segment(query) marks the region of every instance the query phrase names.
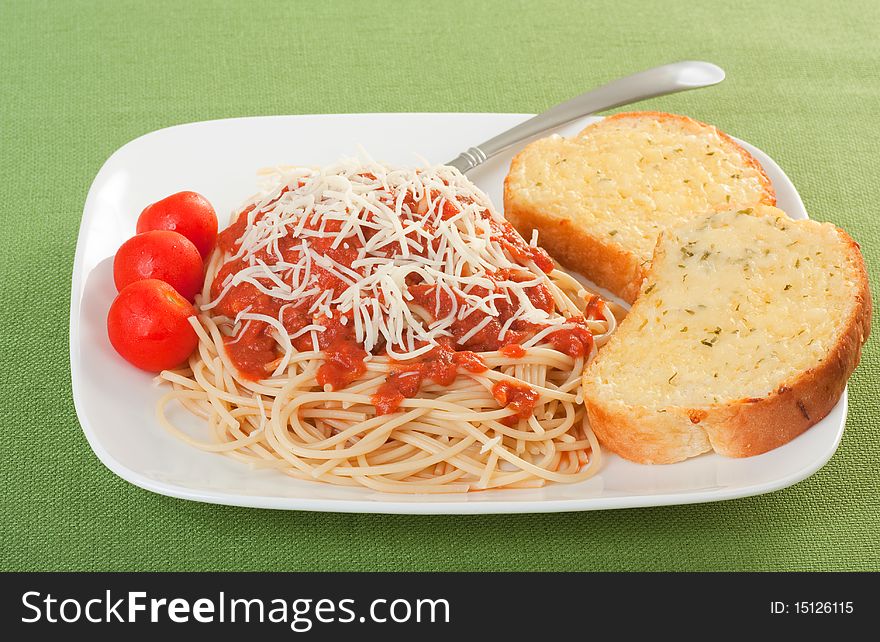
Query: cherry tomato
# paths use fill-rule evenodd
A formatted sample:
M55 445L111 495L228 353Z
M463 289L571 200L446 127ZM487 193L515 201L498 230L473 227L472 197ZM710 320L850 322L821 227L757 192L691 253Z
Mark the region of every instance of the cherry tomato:
M168 284L156 279L144 279L130 284L121 291L110 307L107 322L108 334L111 344L121 356L136 367L152 372L173 368L184 363L198 344L198 336L187 319L195 314L193 306Z
M146 207L139 216L136 229L138 234L152 230L169 230L178 232L189 239L199 251L203 259L210 253L216 242L218 224L214 209L204 196L191 191L183 191L171 195Z
M190 302L203 287L203 262L198 250L187 238L176 232L159 230L155 230L139 234L126 241L116 253L113 266L115 286L120 291L133 282L145 279L158 279L171 285L182 296Z

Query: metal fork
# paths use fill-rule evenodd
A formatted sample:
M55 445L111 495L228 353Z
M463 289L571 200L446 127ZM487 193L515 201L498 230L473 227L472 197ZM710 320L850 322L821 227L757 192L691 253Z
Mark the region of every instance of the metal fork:
M516 144L530 139L582 117L598 112L650 98L718 84L726 77L724 71L712 63L700 61L682 61L653 68L624 77L594 89L555 106L544 112L462 153L457 158L445 164L454 167L465 173Z

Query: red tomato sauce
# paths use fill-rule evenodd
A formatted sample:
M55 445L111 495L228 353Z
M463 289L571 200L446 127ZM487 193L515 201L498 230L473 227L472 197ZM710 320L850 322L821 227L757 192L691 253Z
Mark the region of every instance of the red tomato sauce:
M589 356L593 348L594 341L592 333L589 330L583 317L571 317L566 322L570 324L575 324L575 327L554 332L549 335L548 339L555 349L568 355L575 358Z
M516 412L501 420L506 425L516 425L520 419L527 419L532 415L540 395L529 386L512 382L502 381L495 384L492 389L493 396L500 405Z
M514 320L511 324L506 324L515 314L518 308L517 302L500 299L495 301L498 316L491 316L481 311L474 311L463 319L456 318L451 327L451 332L458 345L464 349L479 352L497 350L508 343L519 343L542 328L538 325L518 319ZM449 292L438 290L436 286L423 284L412 284L408 287L413 303L423 308L436 318L444 318L465 303L458 295L454 301ZM553 311L553 301L550 291L542 284L526 288L527 296L535 307L549 312ZM523 275L513 275L502 269L488 276L495 282L525 280ZM485 297L494 293L488 289L477 286L470 291L477 297ZM509 328L503 340L498 338L505 324ZM475 333L471 332L479 325L483 326ZM457 341L468 337L462 344ZM496 288L494 292L500 292L502 288ZM489 316L489 323L484 323Z
M367 355L366 351L353 340L341 338L330 344L325 350L325 362L319 367L316 378L318 384L322 386L329 385L335 391L346 387L361 376L366 370L365 359Z
M530 246L507 220L491 220L491 226L494 232L492 239L498 241L504 249L508 251L516 260L522 263L534 262L536 266L544 272L549 274L554 268L553 261L543 248ZM488 218L488 214L483 215Z
M590 320L597 320L603 318L602 309L604 302L599 295L592 295L588 302L586 308L585 306L584 318Z
M500 350L501 353L510 358L517 359L522 359L526 354L526 350L520 345L515 343L511 343L501 347Z
M318 280L311 292L292 302L273 297L247 281L229 287L229 278L251 265L250 260L231 258L221 266L211 285L211 299L221 298L211 313L232 320L243 311L279 319L290 336L313 324L326 328L316 333L306 332L291 341L296 351L322 351L324 360L317 373L317 384L336 390L343 389L366 373L366 349L355 340L353 319L308 312L310 307L329 291L339 294L349 286L335 274L312 261L311 270ZM499 350L509 358L522 358L526 353L521 344L546 326L513 318L519 306L515 296L495 298L496 316L478 310L461 319L456 318L443 344L418 359L395 362L387 378L372 399L379 415L396 412L403 400L416 396L427 380L441 386L450 386L462 371L478 373L488 369L476 353ZM276 328L264 321L244 319L236 336L225 339L226 353L241 375L254 381L270 377L282 359L275 337ZM553 271L553 262L543 249L528 245L508 222L491 219L488 211L482 215L491 221L492 237L520 264L532 262L544 273ZM424 282L416 272L405 278L412 305L418 306L435 319L447 317L464 304L462 298ZM308 247L315 253L363 275L364 269L352 268L363 242L368 243L372 235L369 228L363 230L364 241L353 235L333 247L334 237L308 236ZM593 339L582 316L567 320L575 328L551 333L547 340L558 350L576 358L590 354ZM539 396L526 385L497 384L492 393L501 405L517 410L508 420L515 422L531 415ZM218 248L228 256L234 257L248 228L264 215L251 206L242 211L234 222L218 236ZM285 236L257 252L255 258L271 266L280 260L295 265L302 257L302 239ZM535 275L526 270L504 269L487 275L494 286L473 288L471 293L479 298L507 292L503 283L532 281ZM526 287L526 295L536 308L552 313L555 307L552 294L544 284ZM338 233L343 222L310 216L304 229ZM400 252L399 244L390 244L371 252L391 258ZM443 219L454 217L460 210L447 200L440 211ZM414 211L427 211L427 202L415 202L409 193L403 201ZM387 346L381 344L374 347L373 354L387 355ZM274 286L266 277L255 279L267 289ZM434 228L425 220L422 230L430 234ZM425 240L414 231L411 237L421 245ZM410 248L411 253L427 256L428 247L419 252ZM595 312L588 306L586 317L592 319ZM508 328L503 340L498 337L504 327Z
M393 366L390 374L373 397L373 402L379 415L396 412L403 400L416 396L426 379L442 386L450 386L456 379L460 370L476 373L487 371L487 367L475 353L470 351L456 351L447 344L442 344L423 357L412 360L398 362Z

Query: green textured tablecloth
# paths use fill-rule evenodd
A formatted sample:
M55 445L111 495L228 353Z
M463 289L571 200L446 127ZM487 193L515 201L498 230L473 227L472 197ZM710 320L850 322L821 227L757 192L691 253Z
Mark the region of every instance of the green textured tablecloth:
M535 112L617 76L678 59L706 59L724 66L729 78L719 87L646 102L640 106L689 114L756 144L773 156L796 184L812 217L840 224L860 242L868 263L875 301L880 299L880 3L778 2L470 2L240 2L0 2L0 368L0 425L3 432L0 471L0 568L76 570L711 570L880 570L880 454L879 341L871 339L850 385L850 417L840 450L822 470L798 485L766 496L705 505L547 515L440 517L346 515L240 509L187 502L152 494L115 477L92 453L79 427L71 397L68 344L70 278L78 228L87 189L103 161L120 145L151 130L183 122L248 115L394 111Z

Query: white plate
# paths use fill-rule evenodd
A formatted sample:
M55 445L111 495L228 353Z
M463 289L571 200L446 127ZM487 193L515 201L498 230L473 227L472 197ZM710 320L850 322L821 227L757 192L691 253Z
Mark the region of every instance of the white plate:
M155 420L154 406L161 393L150 376L131 367L115 354L107 338L104 319L116 292L112 281L112 258L119 245L134 234L136 218L143 207L171 193L189 188L207 196L223 219L256 189L256 169L277 164L329 164L344 155L355 155L360 144L376 159L399 164L417 164L420 156L433 163L445 162L464 150L528 118L524 114L361 114L246 118L186 124L150 133L123 146L103 165L88 194L78 241L72 281L70 340L73 395L78 416L91 447L106 466L131 483L164 495L213 503L281 509L389 513L496 513L565 511L633 507L715 501L769 492L799 482L820 468L837 449L844 427L847 405L846 394L824 420L788 444L769 453L748 459L728 459L710 453L673 465L641 466L608 454L599 475L576 485L551 485L539 490L495 490L459 496L400 496L291 479L276 471L253 470L229 458L196 450L168 435ZM806 218L803 204L790 180L768 156L747 143L745 147L759 159L775 186L780 207L796 218ZM492 160L470 176L501 207L501 187L512 153ZM590 118L561 129L562 134L575 134Z

